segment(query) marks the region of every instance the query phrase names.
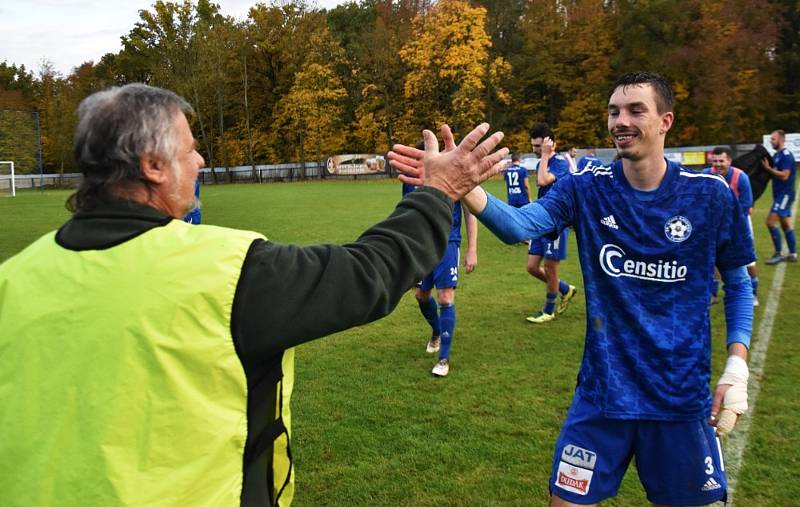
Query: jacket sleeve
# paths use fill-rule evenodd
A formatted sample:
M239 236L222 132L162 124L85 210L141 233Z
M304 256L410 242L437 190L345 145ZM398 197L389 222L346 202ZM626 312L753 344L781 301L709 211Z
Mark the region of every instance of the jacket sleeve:
M379 319L392 311L409 288L431 270L444 254L452 221L453 202L442 192L431 188L420 188L404 197L389 217L365 231L355 242L342 245L326 244L302 247L260 240L252 244L244 262L233 305L231 328L241 359L245 361L259 361L289 348L320 337Z

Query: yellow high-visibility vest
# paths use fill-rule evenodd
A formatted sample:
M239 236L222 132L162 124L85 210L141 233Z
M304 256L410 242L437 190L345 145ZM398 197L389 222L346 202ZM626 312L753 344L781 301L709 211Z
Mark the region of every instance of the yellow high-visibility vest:
M51 232L0 266L0 504L7 506L99 506L132 505L239 506L243 481L243 459L248 433L248 393L246 377L231 335L232 305L244 258L257 233L210 226L193 226L176 220L104 250L72 251L59 246ZM293 380L293 349L284 352L275 381L275 425L271 470L273 491L266 504L286 506L292 501L294 481L289 448L290 422L289 403Z

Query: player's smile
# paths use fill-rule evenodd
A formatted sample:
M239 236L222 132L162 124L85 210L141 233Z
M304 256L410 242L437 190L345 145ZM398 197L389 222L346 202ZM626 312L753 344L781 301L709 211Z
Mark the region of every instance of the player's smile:
M616 129L613 133L613 137L618 149L623 149L629 147L638 137L638 132L631 130Z

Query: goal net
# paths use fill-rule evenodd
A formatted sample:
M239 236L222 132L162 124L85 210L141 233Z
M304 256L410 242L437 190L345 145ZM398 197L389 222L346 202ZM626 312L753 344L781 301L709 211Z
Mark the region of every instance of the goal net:
M5 195L16 196L16 191L14 161L0 161L0 195Z

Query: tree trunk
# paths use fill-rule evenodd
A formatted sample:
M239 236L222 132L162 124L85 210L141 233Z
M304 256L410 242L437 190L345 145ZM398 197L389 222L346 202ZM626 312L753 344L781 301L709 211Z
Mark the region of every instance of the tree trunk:
M251 135L249 110L248 99L248 85L247 62L246 53L243 57L243 68L244 90L245 121L246 125L246 130L248 145L248 159L252 168L251 176L254 182L257 181L257 173L253 157L252 134Z
M301 127L299 136L300 140L300 153L301 169L303 175L305 172L305 155L304 146L305 140L304 127ZM294 173L292 176L292 180L294 180Z
M208 164L211 170L212 180L214 184L218 184L216 173L214 170L213 146L209 142L208 136L206 135L205 126L203 121L200 107L199 96L196 85L196 81L192 80L192 84L194 96L194 103L193 107L195 110L201 132L201 138L209 157Z
M224 139L224 121L223 108L224 96L221 87L217 87L217 98L218 120L220 141L224 167L225 165L225 171L228 178L228 182L232 184L232 173L230 172L230 168L227 151Z

